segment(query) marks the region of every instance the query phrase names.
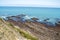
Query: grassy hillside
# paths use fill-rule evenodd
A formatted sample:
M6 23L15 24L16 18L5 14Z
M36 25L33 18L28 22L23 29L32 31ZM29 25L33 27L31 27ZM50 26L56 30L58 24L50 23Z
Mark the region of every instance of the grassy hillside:
M5 21L1 18L0 19L0 40L38 40L38 39L32 36L26 32L18 28L20 27L16 26L15 26L10 23Z

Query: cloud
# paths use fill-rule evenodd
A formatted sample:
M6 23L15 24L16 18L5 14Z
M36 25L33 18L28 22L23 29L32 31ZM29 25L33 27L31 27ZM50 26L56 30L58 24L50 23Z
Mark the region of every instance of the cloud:
M0 6L46 6L50 7L48 6L53 7L60 7L60 2L59 4L60 1L58 0L0 0Z

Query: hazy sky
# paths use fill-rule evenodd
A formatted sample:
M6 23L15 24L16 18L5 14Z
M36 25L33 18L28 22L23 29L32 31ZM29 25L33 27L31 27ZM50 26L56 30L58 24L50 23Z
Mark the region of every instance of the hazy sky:
M60 7L60 0L0 0L0 6L26 6L39 7Z

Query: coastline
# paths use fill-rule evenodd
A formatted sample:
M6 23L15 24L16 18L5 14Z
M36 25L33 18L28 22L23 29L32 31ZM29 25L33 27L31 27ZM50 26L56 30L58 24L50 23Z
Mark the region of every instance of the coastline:
M22 14L21 15L16 15L16 16L8 16L8 17L6 17L7 18L7 20L5 19L5 17L3 17L3 20L5 20L7 22L12 24L8 24L14 28L12 25L14 25L16 27L18 26L19 29L18 30L16 29L17 31L20 31L20 33L22 33L24 37L28 38L28 39L35 40L35 37L37 38L36 40L48 40L48 39L50 40L51 39L51 40L55 40L57 38L59 40L59 36L58 35L60 35L60 32L59 32L60 31L60 26L58 27L58 26L55 26L54 27L50 25L49 26L45 24L48 22L46 20L50 20L50 19L47 19L45 20L46 21L46 23L43 22L42 24L41 21L37 21L37 20L40 20L38 18L33 17L29 19L29 18L27 18L25 17L26 15ZM25 34L25 32L28 32L28 34ZM22 32L22 30L25 31L25 32ZM20 29L22 29L21 32ZM30 35L32 35L30 36ZM51 37L53 37L51 38ZM28 16L29 17L29 16ZM60 24L59 24L60 25ZM46 27L47 26L47 27ZM29 37L28 36L29 36ZM48 38L48 39L47 38Z

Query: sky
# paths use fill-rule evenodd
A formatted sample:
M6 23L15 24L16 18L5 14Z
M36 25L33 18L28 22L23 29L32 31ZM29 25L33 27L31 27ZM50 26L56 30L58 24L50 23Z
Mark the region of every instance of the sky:
M60 7L60 0L0 0L0 6L23 6L36 7Z

